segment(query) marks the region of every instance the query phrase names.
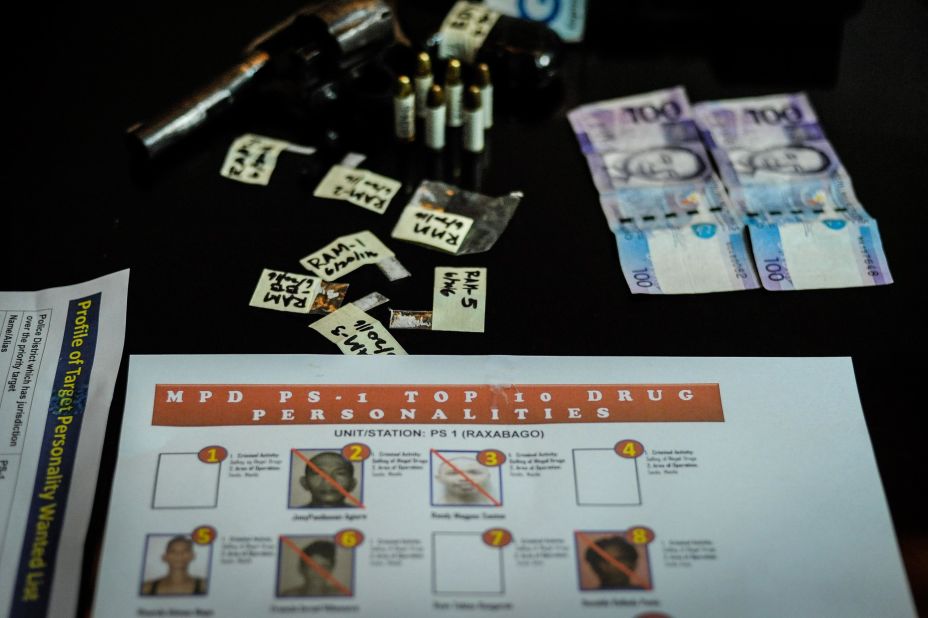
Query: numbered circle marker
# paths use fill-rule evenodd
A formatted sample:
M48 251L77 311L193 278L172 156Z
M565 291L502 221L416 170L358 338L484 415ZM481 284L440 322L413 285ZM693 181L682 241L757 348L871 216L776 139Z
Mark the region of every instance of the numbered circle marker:
M371 449L367 445L360 443L352 443L345 446L342 450L343 457L349 461L356 462L362 462L371 456Z
M226 448L216 445L203 448L199 451L198 456L199 460L209 464L220 463L228 457L228 452Z
M498 450L492 449L488 449L479 452L476 458L478 462L487 467L498 467L506 461L506 457L504 453Z
M501 548L507 546L512 542L513 538L512 534L508 530L500 528L492 528L484 532L482 536L484 542L489 546Z
M352 549L362 544L365 537L363 533L356 529L345 529L335 534L335 543L341 547L348 549Z
M651 543L655 537L654 531L649 528L642 526L639 526L628 529L625 534L626 540L633 544L644 545Z
M634 459L639 457L644 454L644 446L639 442L635 440L621 440L614 447L616 453L621 457L629 459Z
M191 534L191 538L194 543L200 545L209 545L217 538L217 530L213 526L204 525L205 526L200 526L193 530Z

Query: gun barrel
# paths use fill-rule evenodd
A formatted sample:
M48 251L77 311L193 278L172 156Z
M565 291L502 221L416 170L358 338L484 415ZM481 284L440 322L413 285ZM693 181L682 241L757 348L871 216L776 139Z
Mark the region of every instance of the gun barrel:
M138 123L129 128L127 132L130 140L151 159L180 141L203 125L214 115L231 106L242 92L268 63L271 57L265 52L258 50L253 52L242 61L223 73L207 85L152 121L145 123Z

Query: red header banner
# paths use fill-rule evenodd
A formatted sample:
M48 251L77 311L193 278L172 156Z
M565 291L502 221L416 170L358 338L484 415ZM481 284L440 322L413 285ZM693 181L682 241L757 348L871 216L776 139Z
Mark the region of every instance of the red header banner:
M496 385L293 385L158 384L155 391L152 424L168 426L419 424L451 424L512 425L562 423L692 422L724 422L719 384Z

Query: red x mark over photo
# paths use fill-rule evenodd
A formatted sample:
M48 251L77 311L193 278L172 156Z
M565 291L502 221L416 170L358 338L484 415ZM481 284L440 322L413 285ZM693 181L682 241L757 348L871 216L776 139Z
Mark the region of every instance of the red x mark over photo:
M364 504L349 492L330 475L325 472L297 449L292 449L292 452L300 459L314 472L326 481L330 485L343 495L346 499L360 508L365 508Z
M650 587L643 584L640 579L628 566L617 559L595 543L587 534L578 531L575 533L585 547L591 549L605 561L623 573L627 576L631 585L645 589L650 589Z
M339 581L327 570L302 551L300 547L290 539L281 535L281 541L297 554L301 561L323 578L333 587L346 596L352 596L352 591Z
M463 471L452 463L450 460L443 456L436 449L431 449L431 453L438 457L441 461L452 469L456 473L462 477L495 506L501 506L501 503L497 500L479 484L470 477Z

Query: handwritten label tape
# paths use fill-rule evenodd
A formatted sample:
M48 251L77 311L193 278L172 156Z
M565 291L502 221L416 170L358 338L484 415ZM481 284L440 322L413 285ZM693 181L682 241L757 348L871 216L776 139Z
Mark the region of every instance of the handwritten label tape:
M366 230L353 234L347 235L337 238L328 245L317 251L303 258L300 262L304 268L329 281L333 281L367 264L375 264L386 258L393 257L393 252L384 245L372 232Z
M410 203L404 210L391 234L395 238L421 244L451 253L457 253L473 223L473 219L465 216L425 208Z
M482 5L462 0L454 5L447 15L441 26L441 36L439 48L439 55L443 58L460 58L469 63L473 63L477 53L499 18L501 14Z
M487 291L487 268L466 268L436 267L435 274L433 301L432 330L441 331L474 332L484 332Z
M295 153L308 155L315 152L314 148L294 145L288 142L254 134L245 134L236 139L228 151L220 173L224 177L248 184L267 185L275 168L279 154L284 151L290 151Z
M321 281L317 278L302 274L291 273L269 269L264 269L249 303L251 306L289 312L308 314L313 307L313 303L321 288Z
M343 165L334 165L315 189L313 196L330 199L343 200L380 214L384 213L393 197L398 193L403 184L398 181L366 170Z
M406 355L405 351L380 322L352 304L348 303L335 312L319 320L310 326L338 346L345 355Z

